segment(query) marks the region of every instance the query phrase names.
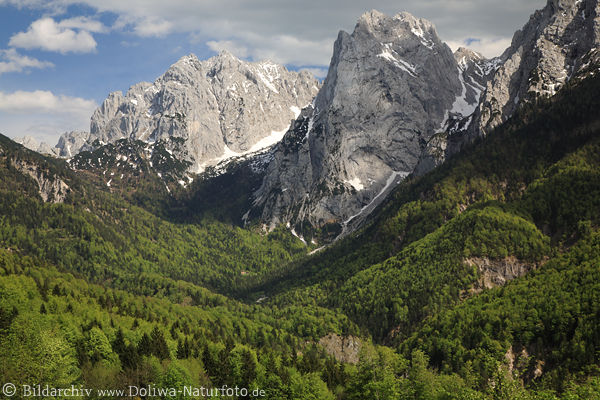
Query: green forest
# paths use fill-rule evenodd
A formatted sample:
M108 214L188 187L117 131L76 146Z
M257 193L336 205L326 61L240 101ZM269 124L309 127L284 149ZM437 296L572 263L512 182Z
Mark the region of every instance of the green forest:
M110 190L93 172L77 173L63 160L41 156L0 135L0 383L94 388L93 398L131 398L97 391L135 387L172 388L194 387L263 390L266 399L544 399L600 399L600 114L600 76L573 82L555 96L524 104L510 120L425 176L410 176L381 204L365 227L315 253L282 226L267 234L258 229L244 229L232 223L231 209L248 205L238 197L246 185L223 191L233 197L226 211L217 212L218 198L198 206L211 183L192 184L175 211L154 178L144 175L119 190ZM69 187L62 202L45 201L39 195L39 177ZM356 339L355 357L340 357L339 342L331 338ZM200 398L182 392L157 398ZM35 165L38 177L27 172ZM252 398L243 394L224 398ZM252 179L237 170L241 179Z

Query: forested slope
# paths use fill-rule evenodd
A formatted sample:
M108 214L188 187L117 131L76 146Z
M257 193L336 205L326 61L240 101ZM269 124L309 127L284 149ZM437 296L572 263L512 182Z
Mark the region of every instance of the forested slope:
M373 223L355 235L289 267L265 282L257 282L255 289L269 293L273 305L297 304L320 305L343 312L359 325L362 333L380 342L395 346L408 358L416 348L421 348L434 366L445 373L458 373L473 386L485 391L497 376L498 366L505 365L505 355L524 350L528 361L515 362L514 376L538 388L562 390L574 379L596 374L599 362L598 319L593 299L599 289L593 283L600 265L594 251L600 218L600 122L598 97L600 78L591 77L576 82L552 98L540 98L535 103L523 106L515 116L485 139L477 142L441 167L422 177L412 177L402 184L379 211ZM530 319L526 328L519 327L523 318ZM488 289L506 283L502 289Z
M543 98L522 107L511 120L434 171L422 177L411 177L398 187L363 230L309 256L306 247L282 227L266 236L207 218L174 222L133 204L136 199L102 187L97 180L71 170L64 161L43 157L0 136L0 349L0 381L105 388L153 384L159 387L235 385L265 389L270 399L555 399L591 399L599 393L600 194L600 76L575 81L551 99ZM316 343L328 333L361 337L360 361L356 365L338 361Z

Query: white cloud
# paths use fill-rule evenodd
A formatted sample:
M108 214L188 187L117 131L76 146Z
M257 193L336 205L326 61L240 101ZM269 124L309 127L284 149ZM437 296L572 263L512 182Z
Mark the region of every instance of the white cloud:
M258 1L236 0L204 0L200 1L174 0L3 0L12 4L21 2L55 12L72 4L85 4L100 12L110 12L118 16L118 23L114 26L144 37L163 36L173 33L186 33L196 40L215 48L236 49L239 55L254 59L267 58L294 65L328 65L333 43L340 28L351 33L359 15L373 8L391 15L405 10L435 23L443 41L461 42L464 38L473 37L508 38L527 21L529 15L537 8L543 7L547 0L506 0L499 2L492 0L392 0L306 0L301 2L286 0L264 0ZM500 54L503 42L482 42L480 49L489 56Z
M164 36L171 32L173 27L171 22L163 20L159 18L155 17L149 17L143 19L135 24L134 30L136 34L142 37L159 37Z
M34 68L41 69L55 66L51 62L43 61L34 58L19 54L15 49L8 49L6 50L0 50L0 74L11 72L21 72L24 70Z
M306 71L310 73L318 79L323 79L327 76L328 70L327 68L320 68L314 67L316 68L310 67L300 68L301 71Z
M72 113L89 112L89 116L97 106L95 101L81 98L62 95L56 95L50 91L35 90L37 91L18 91L11 93L0 92L0 111L11 113L47 112Z
M478 52L488 58L498 56L511 45L511 38L488 38L474 39L470 38L459 41L448 41L447 43L454 52L459 47L465 47Z
M328 65L333 51L334 38L319 40L304 39L290 35L265 36L248 33L243 37L252 47L253 58L258 59L269 59L275 62L302 66L303 65Z
M328 65L331 57L334 39L316 41L308 40L304 40L294 36L286 35L265 36L250 32L246 32L240 36L220 41L210 41L206 42L207 46L213 51L218 52L225 49L240 58L250 58L254 60L270 60L277 63L294 65L298 66L311 65Z
M62 133L67 130L88 130L90 117L97 106L96 101L63 95L56 95L49 91L36 90L38 91L18 91L10 93L0 92L0 119L2 123L0 127L3 133L13 137L29 135L40 141L44 141L51 144L55 144Z
M123 30L132 29L133 33L141 37L162 37L174 31L175 30L172 22L153 15L146 16L140 15L131 16L126 14L119 15L119 17L113 26L114 29L119 29Z
M20 32L14 35L10 38L9 45L15 47L27 49L39 49L56 52L64 54L69 52L80 53L86 53L95 51L97 43L88 31L81 28L85 27L93 29L92 32L102 29L100 24L95 21L79 18L64 20L58 23L51 18L47 17L33 22L26 32Z
M107 33L109 29L99 21L94 20L87 17L80 16L67 19L63 20L58 23L58 27L63 28L69 28L83 30L88 32L97 33Z

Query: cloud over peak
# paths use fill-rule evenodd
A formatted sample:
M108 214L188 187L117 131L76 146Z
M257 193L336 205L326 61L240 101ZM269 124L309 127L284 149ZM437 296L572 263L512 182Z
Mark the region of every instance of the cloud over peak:
M37 90L35 91L18 91L11 93L0 92L0 111L11 113L36 113L53 112L67 114L76 114L84 112L89 116L97 106L96 101L62 95L56 95L50 91Z

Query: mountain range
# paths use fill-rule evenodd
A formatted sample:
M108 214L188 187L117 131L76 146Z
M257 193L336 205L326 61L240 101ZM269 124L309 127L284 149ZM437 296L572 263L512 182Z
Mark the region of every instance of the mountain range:
M201 63L194 55L183 57L153 83L137 83L124 95L112 92L92 117L90 132L70 132L63 135L52 152L69 159L84 150L91 152L122 139L145 142L139 154L113 154L108 158L79 156L71 164L77 168L94 168L112 177L111 185L128 171L107 169L125 158L147 159L151 170L160 175L170 193L177 189L170 182L185 187L208 168L257 156L255 184L247 188L245 210L237 210L237 223L260 223L267 231L284 224L308 241L328 241L354 231L407 175L426 173L510 117L524 103L535 101L535 97L553 95L599 54L595 50L600 39L597 29L598 19L594 1L550 1L545 8L533 14L527 24L515 34L511 45L502 55L490 60L463 47L453 52L440 40L432 23L403 12L392 17L373 11L361 16L352 34L341 31L335 44L329 71L322 85L306 73L291 72L271 62L248 63L226 52ZM29 139L30 147L40 146Z
M598 399L600 360L600 115L599 0L550 0L544 9L535 12L502 55L490 60L464 47L452 52L429 22L404 12L391 17L373 10L360 16L353 33L339 33L324 82L269 62L243 62L226 52L203 62L186 55L153 83L135 84L126 94L112 93L92 117L90 132L68 132L51 151L60 157L39 154L0 135L0 361L0 381L103 388L107 385L167 388L184 386L264 388L273 399L579 399ZM40 146L26 138L23 145Z

